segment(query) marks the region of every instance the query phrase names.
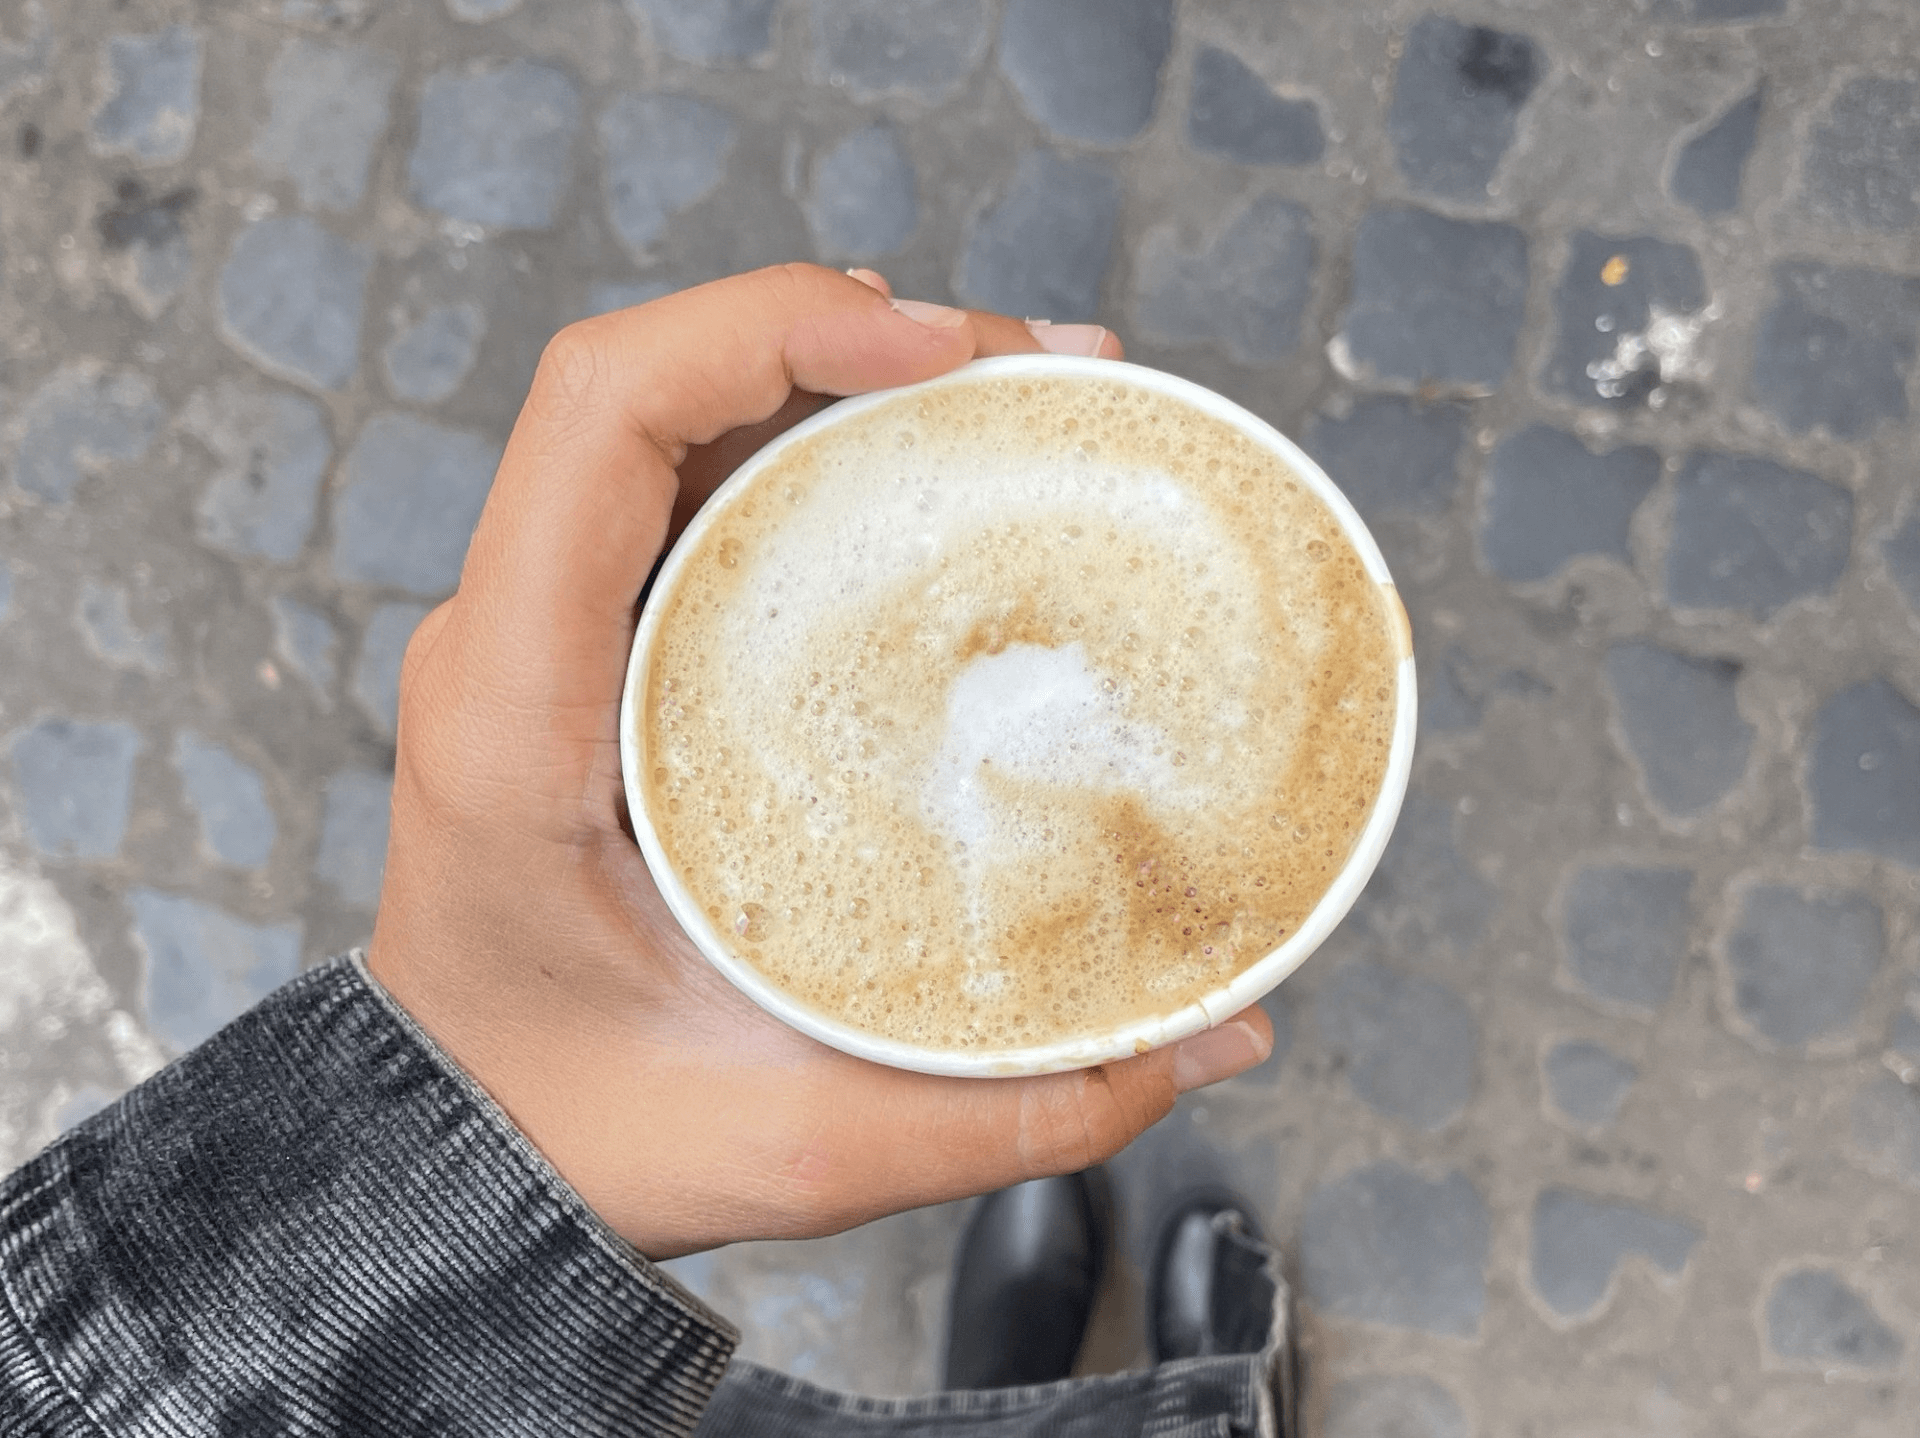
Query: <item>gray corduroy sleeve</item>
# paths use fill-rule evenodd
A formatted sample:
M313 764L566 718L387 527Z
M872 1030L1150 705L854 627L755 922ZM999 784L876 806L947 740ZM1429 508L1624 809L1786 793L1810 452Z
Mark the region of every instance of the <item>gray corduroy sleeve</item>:
M349 957L303 975L0 1183L0 1432L9 1435L458 1434L685 1434L696 1426L738 1335L608 1230L500 1112Z

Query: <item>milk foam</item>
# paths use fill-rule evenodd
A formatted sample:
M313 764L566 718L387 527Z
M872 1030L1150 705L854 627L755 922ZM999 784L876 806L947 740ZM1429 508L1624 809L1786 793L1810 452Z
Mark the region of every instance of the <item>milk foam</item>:
M1180 1006L1259 959L1301 921L1343 864L1378 789L1391 735L1398 650L1385 604L1328 510L1274 457L1219 420L1121 381L981 379L882 406L797 446L729 503L680 572L645 681L641 734L649 815L679 874L736 952L794 995L853 1025L933 1047L1004 1047L1049 1040Z

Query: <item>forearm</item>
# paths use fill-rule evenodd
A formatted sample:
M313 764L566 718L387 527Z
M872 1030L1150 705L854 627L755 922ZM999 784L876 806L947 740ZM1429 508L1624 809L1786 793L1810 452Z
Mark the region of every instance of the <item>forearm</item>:
M519 1431L686 1433L697 1420L736 1340L733 1332L609 1231L472 1083L451 1066L356 964L342 960L301 978L0 1183L0 1430L9 1434L128 1433Z

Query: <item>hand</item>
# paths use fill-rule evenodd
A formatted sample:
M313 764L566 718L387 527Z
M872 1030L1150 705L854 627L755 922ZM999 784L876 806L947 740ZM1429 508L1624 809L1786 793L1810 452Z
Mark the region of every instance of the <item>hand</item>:
M391 839L370 970L500 1105L594 1209L642 1252L660 1259L736 1240L827 1234L896 1211L1082 1167L1110 1156L1168 1111L1176 1093L1230 1076L1267 1057L1272 1029L1258 1008L1180 1044L1102 1068L1027 1079L944 1079L874 1065L820 1045L761 1011L704 961L670 916L627 829L618 754L618 705L642 585L671 534L753 448L827 399L936 377L976 356L1040 350L1029 326L999 317L891 302L883 281L795 265L721 281L568 328L549 345L513 432L454 595L419 626L404 663Z

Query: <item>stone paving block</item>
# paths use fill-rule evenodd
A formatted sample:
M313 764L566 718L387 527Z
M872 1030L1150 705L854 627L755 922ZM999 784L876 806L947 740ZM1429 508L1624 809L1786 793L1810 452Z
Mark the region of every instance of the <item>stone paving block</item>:
M732 117L718 107L690 96L625 94L616 99L600 117L598 127L605 163L604 178L609 215L615 231L629 250L642 257L674 215L708 195L719 185L737 131Z
M1543 1070L1548 1093L1555 1108L1574 1123L1597 1129L1612 1123L1639 1073L1634 1065L1596 1042L1576 1040L1557 1043L1544 1055Z
M967 303L1014 316L1072 322L1092 321L1098 309L1101 285L1109 263L1120 204L1120 182L1111 168L1097 160L1064 157L1048 150L1032 150L1023 155L1002 198L974 220L966 240L956 289Z
M380 414L369 420L343 465L344 483L335 500L332 571L344 580L388 585L437 598L455 589L469 541L502 454L501 446L471 431L438 425L405 414Z
M184 159L192 147L199 115L203 45L199 33L187 26L173 25L152 34L117 35L108 39L103 51L104 102L93 113L91 135L94 150L107 155L124 155L143 163L170 163Z
M909 242L918 224L917 182L914 167L897 130L883 123L852 132L818 159L805 209L816 243L825 254L855 259L875 259L897 252Z
M1470 1428L1456 1401L1441 1385L1426 1377L1414 1375L1372 1375L1340 1381L1331 1392L1322 1430L1324 1438L1470 1438Z
M365 245L343 239L305 216L264 219L244 229L236 240L219 281L220 316L227 340L248 358L272 374L323 389L341 389L357 370L365 291L374 256Z
M1393 513L1427 516L1442 516L1451 508L1458 488L1457 457L1466 432L1468 413L1463 406L1446 402L1424 403L1398 396L1371 396L1358 399L1343 418L1318 413L1308 422L1303 446L1363 514L1370 519Z
M1823 425L1836 440L1862 439L1884 420L1903 420L1907 415L1906 380L1916 354L1916 329L1920 327L1920 278L1805 261L1784 261L1774 266L1775 300L1761 324L1752 374L1753 396L1793 432L1804 432Z
M1465 1002L1449 988L1423 977L1404 975L1372 962L1359 962L1341 968L1316 996L1314 1011L1323 1042L1359 1098L1377 1111L1430 1131L1440 1129L1465 1109L1472 1096L1478 1028Z
M1584 555L1611 557L1632 568L1629 534L1632 516L1658 482L1661 466L1660 454L1646 446L1625 446L1595 454L1574 435L1537 423L1499 442L1487 462L1486 496L1480 532L1481 551L1490 570L1509 581L1524 582L1549 578L1574 557Z
M144 373L82 362L63 366L42 383L19 412L20 438L13 468L14 481L26 491L60 504L71 500L84 477L143 456L165 415L152 382Z
M1453 836L1454 810L1449 803L1416 790L1409 792L1382 861L1355 907L1350 922L1356 922L1391 949L1423 960L1437 954L1460 954L1471 950L1482 938L1496 898L1492 890L1460 853Z
M184 184L153 195L138 178L127 176L115 182L114 201L95 216L94 227L109 257L124 256L131 261L126 279L127 291L144 317L155 318L192 278L193 252L184 228L184 216L198 200L198 189Z
M1666 588L1671 603L1687 607L1745 609L1764 620L1796 598L1830 591L1845 570L1851 547L1854 501L1847 488L1763 458L1722 453L1697 453L1688 457L1676 479L1672 536L1666 561Z
M1301 1271L1307 1299L1325 1315L1457 1337L1476 1335L1485 1306L1485 1274L1490 1222L1484 1201L1465 1175L1455 1171L1433 1181L1392 1160L1383 1160L1321 1185L1307 1200L1300 1232Z
M1852 1143L1873 1171L1914 1187L1920 1187L1920 1090L1908 1085L1889 1072L1869 1080L1855 1095L1850 1111ZM1913 1023L1915 1016L1907 1011L1912 1041L1901 1047L1904 1052L1920 1052L1920 1024Z
M1903 1006L1894 1016L1889 1037L1889 1047L1896 1052L1920 1061L1920 974L1909 983ZM1916 1169L1920 1171L1920 1148L1916 1148Z
M502 17L518 10L523 0L446 0L448 12L456 19L471 24L478 24Z
M1405 206L1377 206L1363 217L1354 243L1351 297L1338 341L1352 370L1360 376L1415 385L1436 384L1489 392L1500 384L1510 367L1524 314L1528 267L1526 240L1520 229L1506 223L1457 220Z
M13 578L11 569L4 559L0 559L0 621L4 621L11 606L13 591Z
M1871 1305L1830 1269L1804 1268L1786 1274L1777 1280L1767 1299L1765 1313L1768 1345L1779 1360L1822 1368L1845 1366L1869 1369L1895 1368L1906 1348L1902 1339L1880 1318Z
M372 616L363 635L359 655L350 684L353 697L386 735L392 736L397 728L400 676L406 645L428 610L428 605L397 603L382 606Z
M1463 683L1462 674L1468 664L1464 651L1455 645L1436 654L1430 650L1422 651L1418 672L1420 688L1418 721L1422 734L1463 733L1478 727L1484 715L1484 699Z
M1595 997L1649 1012L1662 1008L1672 992L1680 963L1686 952L1692 872L1679 868L1597 865L1583 868L1570 879L1565 896L1562 934L1569 971L1581 988Z
M1571 237L1569 259L1555 294L1557 340L1543 377L1546 387L1584 404L1619 408L1664 405L1667 386L1697 378L1701 371L1694 349L1704 323L1708 298L1697 255L1685 246L1646 237L1614 237L1582 230Z
M1828 701L1816 717L1807 780L1812 806L1812 842L1815 848L1842 851L1865 851L1920 869L1920 708L1885 679L1875 679L1843 689Z
M320 844L314 867L315 876L335 890L346 902L371 910L378 901L389 832L392 776L360 770L346 770L336 774L326 782Z
M128 821L134 761L143 744L136 729L122 721L90 722L51 716L14 735L10 747L14 807L35 850L50 857L109 858L118 853Z
M1882 541L1882 554L1890 575L1916 617L1920 617L1920 505L1915 505L1904 524Z
M394 55L363 45L335 46L298 37L287 44L268 73L266 86L271 105L269 117L256 136L251 153L266 169L290 179L305 207L349 210L357 207L364 195L374 151L388 125L391 96L399 66Z
M297 973L302 925L297 921L271 925L251 925L207 903L146 888L136 888L128 894L136 941L146 956L142 992L148 1030L177 1053L194 1047Z
M1908 234L1920 220L1920 80L1910 75L1861 75L1844 84L1824 118L1811 128L1803 168L1808 203L1817 214L1840 225Z
M389 388L399 398L423 404L438 403L455 393L474 365L486 324L484 313L476 304L464 303L433 307L410 326L395 334L383 352L383 363Z
M1614 645L1607 656L1607 677L1626 746L1639 769L1651 800L1668 814L1685 818L1704 813L1732 790L1746 772L1755 730L1739 713L1735 687L1742 667L1732 660L1694 658L1640 640Z
M371 16L378 0L280 0L277 17L287 23L313 30L334 33L353 30L365 25Z
M228 749L188 730L178 734L171 758L188 801L197 816L203 841L220 862L238 867L257 868L267 864L277 833L277 824L259 772L235 757Z
M1177 249L1171 228L1162 230L1143 244L1136 266L1135 322L1142 334L1174 344L1214 343L1244 364L1271 364L1283 358L1298 343L1301 321L1309 295L1315 251L1310 215L1305 207L1274 196L1253 199L1230 216L1211 242L1188 252Z
M582 115L579 87L568 73L553 65L518 59L482 68L442 70L427 78L419 106L418 136L407 162L411 194L422 205L452 219L503 229L543 229L552 224L570 178L572 148Z
M1886 942L1881 909L1863 893L1818 891L1807 893L1776 885L1757 885L1746 892L1738 919L1726 942L1726 958L1734 983L1734 1005L1745 1022L1762 1037L1782 1046L1797 1047L1853 1024L1881 966Z
M1668 1277L1679 1277L1701 1232L1689 1222L1656 1214L1627 1203L1596 1198L1565 1189L1548 1189L1540 1194L1534 1207L1530 1256L1530 1276L1535 1291L1552 1310L1564 1318L1581 1319L1593 1316L1605 1302L1619 1266L1629 1255L1639 1255Z
M598 282L589 288L587 318L639 305L673 292L674 286L666 281L639 281L635 282Z
M195 395L181 413L181 427L213 453L216 467L197 504L198 531L202 541L228 552L285 562L299 554L313 530L320 488L333 454L325 410L306 396L226 380Z
M815 73L862 103L891 95L909 96L931 104L951 97L974 71L987 50L990 18L986 0L813 0L809 13Z
M1202 45L1194 59L1187 126L1188 142L1196 149L1246 165L1295 166L1317 164L1324 156L1326 138L1318 106L1311 100L1286 98L1275 93L1252 69L1231 53L1216 46Z
M84 580L77 610L78 625L90 648L99 658L112 665L156 675L166 671L168 646L164 629L142 630L132 619L126 588Z
M723 64L747 62L759 58L771 48L771 22L776 0L623 0L634 21L651 34L655 42L680 59L702 64Z
M1710 218L1737 210L1745 167L1753 147L1763 104L1764 86L1743 97L1681 147L1668 180L1668 192L1673 199Z
M1690 0L1690 15L1697 23L1740 22L1765 19L1784 14L1786 9L1786 0Z
M314 689L326 708L331 708L331 690L337 676L338 635L332 623L323 613L291 597L280 595L274 597L271 607L275 639L275 652Z
M1000 66L1032 117L1063 139L1110 145L1125 143L1145 128L1153 114L1161 72L1172 44L1172 0L1007 0L996 49Z
M1413 189L1454 200L1483 201L1500 162L1514 139L1518 117L1534 90L1545 64L1539 48L1527 35L1461 23L1442 15L1427 15L1408 30L1396 74L1388 130L1400 170Z

